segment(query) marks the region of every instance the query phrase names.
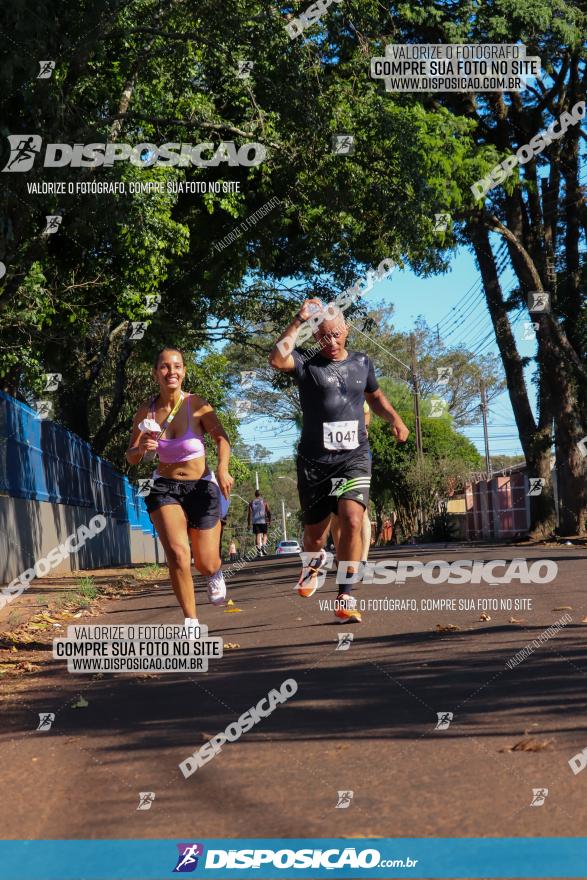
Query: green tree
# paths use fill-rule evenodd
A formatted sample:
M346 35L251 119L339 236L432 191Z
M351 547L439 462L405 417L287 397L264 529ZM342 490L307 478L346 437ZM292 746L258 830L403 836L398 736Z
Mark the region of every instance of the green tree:
M377 417L373 418L369 432L369 439L373 455L371 489L379 530L384 518L395 511L403 538L408 538L429 528L441 502L463 486L470 472L480 468L482 460L473 443L453 429L450 417L431 418L424 412L422 418L423 459L418 457L414 429L414 417L405 387L389 382L383 382L384 389L410 430L410 436L405 444L397 444L387 423Z
M29 185L51 182L55 177L37 161L30 173L5 175L0 237L0 257L8 268L0 289L0 332L3 344L2 388L24 399L44 372L61 372L65 378L59 392L59 418L102 451L110 443L124 407L131 360L171 338L194 351L219 335L237 340L243 323L272 319L280 326L309 288L326 297L366 267L405 252L427 269L445 265L436 252L430 253L419 216L434 209L436 197L422 182L420 165L432 137L440 147L451 120L431 121L402 107L387 106L370 80L352 84L329 43L290 41L284 26L288 17L251 0L224 9L209 1L192 10L174 0L136 0L123 6L109 0L88 7L66 1L57 8L23 17L19 3L3 7L0 22L23 52L8 59L3 68L5 91L2 132L42 132L43 143L139 143L262 142L269 152L266 161L257 167L151 168L147 149L138 165L119 163L112 168L61 168L58 178L67 184L104 182L212 183L229 177L241 191L193 197L173 191L103 196L81 193L57 195L31 192ZM361 129L357 155L343 160L330 149L331 135L347 124ZM260 223L244 223L245 233L225 250L213 246L273 196L280 205ZM144 297L151 291L163 298L142 342L130 340L130 323L149 319ZM57 235L42 234L42 217L48 213L61 213L64 219ZM97 412L94 402L106 393L105 376L114 374L116 387L108 408ZM57 59L52 79L36 80L38 56ZM256 61L250 81L238 77L237 60L245 56ZM398 184L391 188L384 178L392 169ZM380 231L374 247L372 232L375 217ZM454 131L466 131L467 123L457 120Z
M560 526L563 533L585 532L587 525L587 491L586 464L577 442L587 433L587 305L584 294L587 203L580 183L581 161L579 145L585 129L581 124L569 125L565 133L524 164L482 200L474 198L470 186L489 173L490 169L585 99L586 12L583 3L506 0L479 5L466 0L448 4L425 0L420 3L364 3L352 9L353 33L362 35L367 55L382 55L386 43L524 43L528 54L540 56L544 75L523 92L478 94L458 93L386 96L390 105L401 105L426 124L446 120L449 126L442 154L447 167L440 181L433 139L421 165L423 178L439 200L437 210L451 214L452 226L439 242L440 251L464 242L475 253L524 455L531 474L545 479L545 492L531 499L533 524L537 535L551 530L554 514L550 469L551 449L555 442L558 486L561 494ZM519 353L516 325L522 317L539 323L534 375L538 399L537 414L532 411L524 369L527 364ZM345 20L333 17L328 28L330 45L342 64L356 72L361 63ZM538 316L528 314L527 298L530 291L550 291L552 311ZM504 254L518 281L508 296L500 279ZM463 123L456 151L454 132L458 123Z
M503 0L490 4L349 0L333 5L302 38L290 40L284 28L292 6L273 7L251 0L223 6L207 0L192 9L175 0L104 0L91 6L66 0L33 16L22 15L22 3L4 4L0 24L20 48L3 63L3 132L42 132L45 142L213 143L259 141L267 146L268 158L258 167L62 169L65 181L113 180L140 174L142 180L212 182L228 177L241 185L238 193L146 195L129 200L34 195L26 184L53 179L36 164L32 173L3 175L4 203L0 226L0 257L8 268L0 290L0 332L3 338L4 388L23 396L42 371L61 371L65 377L60 404L64 421L87 438L96 413L88 411L109 359L115 359L123 395L115 396L95 435L104 445L123 405L126 365L143 346L118 346L116 339L128 336L128 322L144 318L144 291L157 288L163 300L148 332L151 340L175 335L196 349L217 334L237 340L242 324L272 319L280 326L307 291L326 298L387 256L425 275L445 270L457 245L465 243L476 255L524 453L531 473L546 479L546 491L531 500L535 528L548 527L553 511L549 464L552 441L556 440L563 531L584 531L587 515L587 480L577 441L585 434L586 322L583 284L586 205L579 180L581 127L576 125L496 189L483 205L474 199L469 186L584 96L585 12L581 3ZM390 95L368 74L370 56L381 55L387 42L503 42L521 42L542 59L546 77L523 93ZM539 413L533 414L513 324L525 313L528 290L552 291L552 312L540 318L535 365ZM213 245L275 195L280 207L219 252ZM501 240L518 282L509 297L500 285ZM331 151L331 137L339 131L354 135L354 154L342 156ZM52 237L41 234L43 214L63 212L62 230ZM36 81L38 56L58 60L53 79ZM434 214L449 212L453 224L445 235L434 231ZM238 77L237 59L250 58L256 63L249 80Z

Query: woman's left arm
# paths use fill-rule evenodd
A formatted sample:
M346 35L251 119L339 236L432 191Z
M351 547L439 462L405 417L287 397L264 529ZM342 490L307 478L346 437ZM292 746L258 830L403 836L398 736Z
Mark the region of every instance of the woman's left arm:
M209 404L205 403L198 413L203 427L208 434L213 438L217 448L217 454L218 462L216 470L216 477L220 488L224 496L228 501L234 482L233 477L229 474L230 444L228 437L224 428L217 416L214 410Z

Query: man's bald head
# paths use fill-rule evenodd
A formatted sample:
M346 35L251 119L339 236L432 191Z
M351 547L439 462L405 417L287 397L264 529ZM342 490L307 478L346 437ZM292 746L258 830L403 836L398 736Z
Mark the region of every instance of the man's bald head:
M343 312L336 304L331 303L321 312L321 320L315 329L313 334L316 339L322 338L334 332L343 332L348 335L348 330Z
M323 318L313 332L314 337L319 344L324 355L329 358L336 358L337 354L344 350L349 331L342 310L336 305L332 303L323 311Z

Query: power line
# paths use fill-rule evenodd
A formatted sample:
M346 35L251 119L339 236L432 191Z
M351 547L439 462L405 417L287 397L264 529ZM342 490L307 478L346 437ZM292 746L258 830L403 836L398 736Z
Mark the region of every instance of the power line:
M475 289L478 288L482 281L481 277L478 277L466 292L444 316L437 322L436 326L441 327L448 322L450 323L454 318L453 312L462 308L464 304L471 294L475 295Z
M450 328L460 326L466 318L484 299L484 294L482 278L479 276L463 297L452 308L447 314L436 323L437 332L445 338L453 334L456 331ZM509 260L509 258L505 252L507 245L503 241L498 248L498 252L495 259L498 266L498 277L502 274ZM465 309L465 304L472 291L473 303L468 303ZM458 311L458 316L452 313Z

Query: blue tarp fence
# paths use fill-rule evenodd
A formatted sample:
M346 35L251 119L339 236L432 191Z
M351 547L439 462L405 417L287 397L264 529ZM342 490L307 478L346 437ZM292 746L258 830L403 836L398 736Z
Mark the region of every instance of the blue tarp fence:
M92 452L91 446L76 435L50 419L40 418L34 409L0 391L0 493L14 497L88 508L154 536L154 530L149 518L144 501L128 478L119 473L107 462Z

